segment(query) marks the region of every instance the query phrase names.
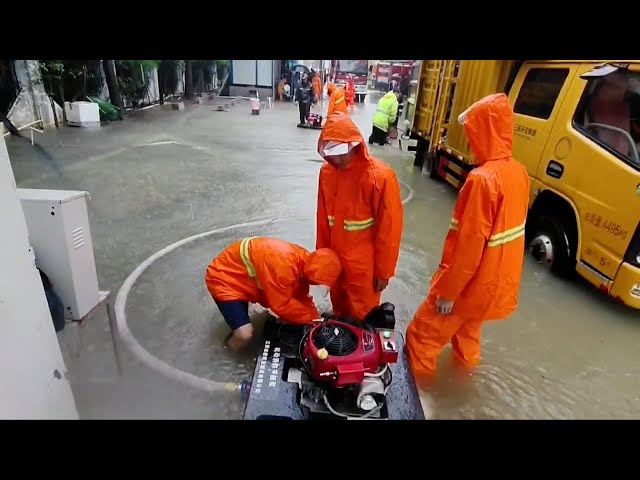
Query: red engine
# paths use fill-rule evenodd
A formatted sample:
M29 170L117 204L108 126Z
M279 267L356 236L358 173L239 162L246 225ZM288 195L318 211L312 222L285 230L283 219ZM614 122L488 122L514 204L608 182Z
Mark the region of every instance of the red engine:
M386 364L397 362L398 354L393 330L385 329L378 329L374 330L360 327L336 320L330 319L315 326L309 331L303 347L302 358L310 376L317 381L330 383L334 387L343 387L349 385L361 383L365 377L365 373L373 374Z
M310 126L317 127L321 127L323 118L322 115L315 113L309 113L307 117L307 121Z

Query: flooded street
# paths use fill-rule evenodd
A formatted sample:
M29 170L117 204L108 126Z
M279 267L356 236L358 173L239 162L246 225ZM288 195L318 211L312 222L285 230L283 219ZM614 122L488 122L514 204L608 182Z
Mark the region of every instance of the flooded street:
M212 104L188 105L186 111L173 111L167 106L136 113L132 118L97 129L51 129L36 138L42 148L34 148L27 139L6 138L18 187L87 190L91 195L89 214L100 287L115 294L128 275L151 254L185 237L247 222L264 221L260 226L234 228L191 242L156 261L135 284L126 303L130 331L147 350L174 367L207 379L238 382L250 376L258 346L251 352L238 356L221 347L228 330L202 281L207 264L223 248L242 236L269 235L315 248L315 211L320 158L315 149L319 131L296 128L299 113L293 104L279 104L252 117L248 103L241 102L229 112L217 112ZM437 419L527 419L640 418L640 313L620 306L580 280L570 283L549 275L527 255L517 312L505 321L484 324L482 362L476 373L463 384L448 375L448 347L442 355L440 375L432 391ZM99 315L77 333L66 330L60 334L62 345L80 345L80 355L64 353L81 418L240 418L244 406L236 394L209 394L197 391L154 373L124 350L125 378L117 377L106 318ZM438 263L456 195L452 187L429 179L413 168L413 156L391 146L374 146L371 153L388 162L398 174L406 202L403 241L396 274L382 298L395 304L399 328L404 331L425 294L429 280ZM375 103L358 104L353 116L365 139L369 136ZM366 100L376 102L379 97L372 93Z

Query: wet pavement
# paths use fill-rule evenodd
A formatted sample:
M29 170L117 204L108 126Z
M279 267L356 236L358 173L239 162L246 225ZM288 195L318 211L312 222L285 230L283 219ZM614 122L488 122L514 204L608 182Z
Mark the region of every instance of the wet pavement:
M191 235L251 221L273 220L264 226L231 229L190 243L161 258L145 271L130 293L126 309L129 328L146 350L175 367L207 379L238 382L250 375L256 350L235 356L221 346L228 330L203 284L204 271L211 258L237 238L252 235L274 235L313 249L317 178L321 160L315 151L319 131L296 128L297 110L292 104L276 104L274 108L252 117L248 103L240 103L227 112L217 112L212 104L190 105L181 113L162 106L136 113L130 119L94 130L67 128L37 136L38 148L25 139L6 138L18 187L85 190L90 192L89 214L100 287L115 294L124 280L142 261L164 247ZM441 374L432 390L436 418L519 418L640 418L639 392L640 314L618 305L581 281L571 283L550 276L527 256L518 311L507 321L487 323L483 330L483 360L475 375L462 383L449 375L447 348L443 354ZM81 418L240 418L243 404L235 394L205 394L157 374L123 351L124 378L117 376L106 317L101 314L81 329L67 328L60 336ZM399 326L403 331L425 294L428 279L436 267L457 192L446 185L429 180L413 167L413 156L391 146L373 147L371 151L396 169L406 198L413 189L413 198L405 205L405 228L397 273L382 298L395 304ZM360 104L352 115L367 138L375 104Z

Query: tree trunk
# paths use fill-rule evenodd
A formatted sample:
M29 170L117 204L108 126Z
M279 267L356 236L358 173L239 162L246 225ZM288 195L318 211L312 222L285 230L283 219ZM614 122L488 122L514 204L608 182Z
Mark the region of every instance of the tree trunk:
M53 89L52 86L50 78L49 81L49 88L47 92L46 93L48 94L50 101L53 113L54 120L56 128L59 128L59 124L57 114L56 103L54 99Z
M193 74L192 73L192 60L185 60L185 88L184 97L189 100L194 98Z
M113 105L120 109L123 116L125 111L121 95L119 88L114 60L102 60L107 84L109 93L110 100Z
M198 92L202 95L204 92L204 74L205 62L203 61L201 61L200 76L200 82L199 88L200 92Z
M63 119L63 123L66 127L68 119L67 118L65 106L64 86L63 83L63 76L61 75L58 79L58 95L61 99L62 103Z
M164 105L165 78L166 63L163 60L158 67L158 73L159 95L159 101L160 105Z

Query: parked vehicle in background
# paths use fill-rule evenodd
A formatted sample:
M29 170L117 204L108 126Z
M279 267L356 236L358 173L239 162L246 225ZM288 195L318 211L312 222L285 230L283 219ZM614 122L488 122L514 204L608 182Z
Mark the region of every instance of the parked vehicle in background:
M356 95L356 101L363 102L366 96L369 70L368 69L368 60L332 60L332 80L336 85L344 88L348 75L352 75L353 76Z

